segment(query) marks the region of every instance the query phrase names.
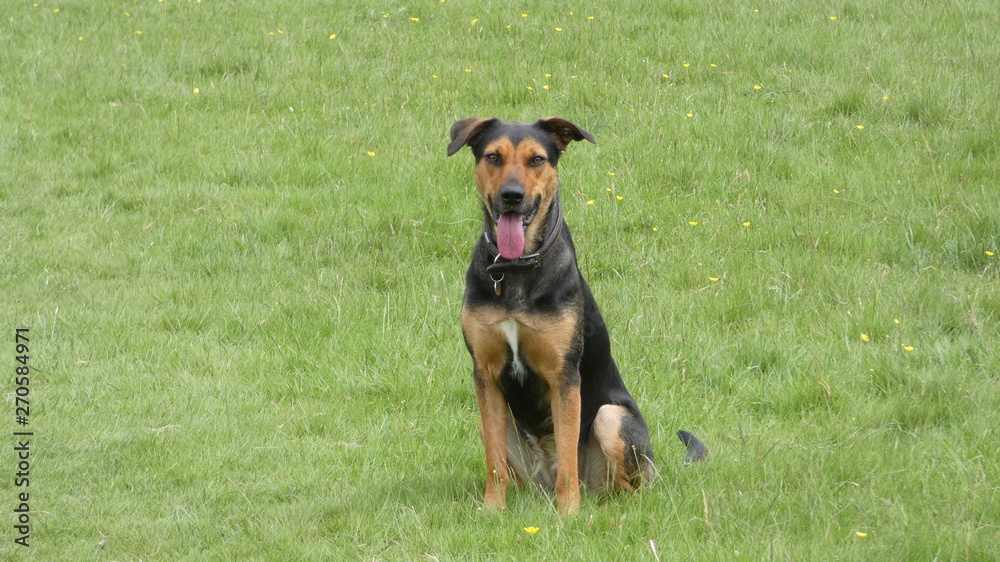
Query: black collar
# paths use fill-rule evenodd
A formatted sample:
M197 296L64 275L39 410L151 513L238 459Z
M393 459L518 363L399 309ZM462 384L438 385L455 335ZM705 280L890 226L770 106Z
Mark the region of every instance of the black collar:
M502 275L506 273L517 273L531 271L540 266L541 261L552 249L558 240L563 229L564 219L559 201L557 197L550 208L547 229L547 235L540 248L536 253L521 256L514 259L503 258L499 253L497 246L489 237L489 228L487 227L484 233L484 237L493 263L486 268L487 273L494 275Z

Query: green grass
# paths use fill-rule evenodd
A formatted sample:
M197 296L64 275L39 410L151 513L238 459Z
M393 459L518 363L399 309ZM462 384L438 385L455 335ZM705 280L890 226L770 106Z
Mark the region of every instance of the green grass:
M14 364L14 328L31 328L32 547L13 545L14 452L0 454L0 557L28 560L372 559L655 560L705 559L984 560L1000 558L1000 448L994 413L1000 410L1000 229L997 5L986 0L951 3L766 1L755 4L696 0L594 3L389 1L372 7L353 2L21 0L7 2L0 27L0 258L8 363ZM661 477L637 497L584 500L579 516L561 520L543 493L513 490L505 513L480 512L485 471L468 360L458 320L467 257L480 226L468 152L445 158L448 127L458 118L496 116L523 121L558 114L594 133L599 145L575 144L561 162L564 206L584 270L611 330L616 358L651 427ZM684 469L676 428L692 430L711 446L711 461ZM5 377L5 428L15 432L12 378Z

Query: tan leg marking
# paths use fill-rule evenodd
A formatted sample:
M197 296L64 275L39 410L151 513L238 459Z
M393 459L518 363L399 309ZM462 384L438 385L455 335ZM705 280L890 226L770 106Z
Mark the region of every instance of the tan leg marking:
M580 402L579 385L554 392L551 402L552 406L558 464L556 480L556 489L557 507L561 515L572 514L578 510L580 501L579 483L578 448L580 425Z
M508 407L497 382L507 358L507 344L497 329L495 318L504 316L495 308L482 308L474 310L462 308L462 324L467 343L472 351L475 373L475 391L481 418L481 434L485 450L487 474L484 501L487 508L502 508L506 506L505 493L510 477L507 463Z
M635 453L626 450L626 444L621 436L622 419L629 415L626 409L620 406L612 405L604 405L599 409L592 428L593 434L597 441L604 456L607 468L604 485L609 487L612 492L632 491L631 476L626 470L625 461L625 455Z
M552 317L526 315L516 318L525 328L519 333L522 352L531 369L547 382L552 391L549 397L556 445L557 469L555 490L559 512L564 515L577 511L580 502L579 485L578 446L580 427L580 398L578 381L568 381L566 359L579 336L578 315L568 312L561 315Z

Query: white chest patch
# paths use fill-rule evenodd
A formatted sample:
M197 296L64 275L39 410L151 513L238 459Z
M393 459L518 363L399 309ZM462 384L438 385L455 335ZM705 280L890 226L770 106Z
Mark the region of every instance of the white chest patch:
M517 320L509 319L501 322L500 327L506 338L512 352L512 374L514 378L522 382L526 379L527 372L520 360L519 352L518 325Z

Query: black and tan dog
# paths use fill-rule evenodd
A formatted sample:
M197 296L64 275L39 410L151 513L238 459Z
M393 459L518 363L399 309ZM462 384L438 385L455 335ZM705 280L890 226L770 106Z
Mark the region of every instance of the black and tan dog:
M474 249L467 277L461 320L466 344L473 360L473 374L487 464L485 505L503 509L510 473L521 483L530 479L547 490L554 489L559 513L569 514L579 509L579 483L599 493L634 490L654 476L653 454L645 421L623 382L610 351L610 339L600 311L579 270L572 240L561 211L556 164L569 142L595 138L566 119L548 118L529 124L491 119L465 119L452 125L448 156L469 145L475 157L475 179L485 215L485 230ZM690 460L705 456L704 445L682 431Z

